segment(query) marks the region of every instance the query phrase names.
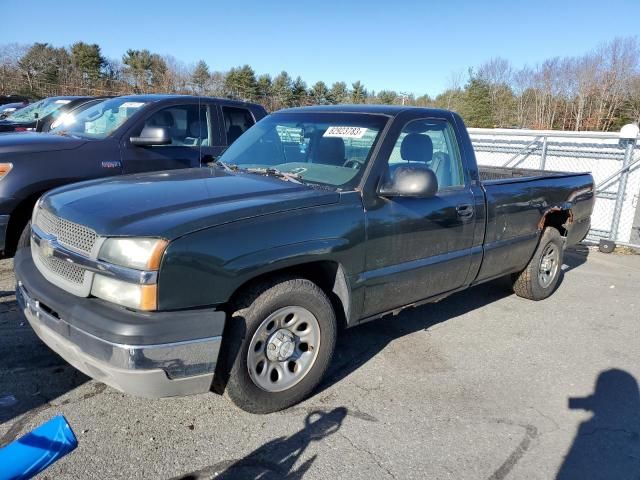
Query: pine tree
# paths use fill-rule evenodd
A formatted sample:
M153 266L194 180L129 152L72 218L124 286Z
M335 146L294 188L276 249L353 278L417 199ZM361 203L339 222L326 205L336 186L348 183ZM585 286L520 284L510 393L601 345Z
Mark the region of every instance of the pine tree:
M290 76L286 71L283 71L273 79L272 86L272 93L274 97L274 104L276 109L280 108L293 106L292 83L293 83Z
M305 83L299 75L294 81L291 88L292 101L294 105L301 106L306 104L307 96L307 87Z
M377 101L382 104L388 104L390 105L396 103L398 96L396 92L391 90L382 90L378 93L377 97Z
M225 80L225 88L230 95L246 100L255 100L258 92L258 86L254 70L249 65L245 65L241 67L232 68L228 73Z
M77 42L72 45L70 50L71 54L71 62L74 68L81 74L83 81L94 82L100 78L102 69L106 64L106 59L102 56L100 46L96 44L89 44L82 42Z
M466 87L464 95L464 102L461 107L460 112L467 126L481 128L492 128L494 125L494 119L491 106L490 93L490 87L485 81L472 77Z
M309 97L311 101L315 104L323 105L329 103L329 90L326 84L321 81L317 81L311 88L309 92Z
M129 49L123 57L123 63L127 66L127 70L134 80L134 87L137 91L141 91L145 92L160 85L167 70L166 62L157 54L153 54L148 50L135 50Z
M191 75L191 81L196 88L197 93L204 93L207 89L210 82L210 74L208 65L201 59L196 65Z
M352 84L351 101L352 103L357 104L365 103L367 95L367 92L363 84L359 81L357 81Z
M328 99L330 103L335 104L340 104L345 103L349 101L349 94L347 88L346 82L334 82L329 92Z

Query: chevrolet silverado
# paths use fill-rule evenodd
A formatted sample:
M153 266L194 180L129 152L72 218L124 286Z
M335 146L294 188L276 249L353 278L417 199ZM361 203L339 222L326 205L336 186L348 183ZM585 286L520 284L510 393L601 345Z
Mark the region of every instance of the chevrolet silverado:
M285 408L307 397L321 380L331 360L339 327L350 327L426 302L436 301L461 290L500 277L510 278L516 295L537 301L550 296L559 283L564 249L582 240L589 230L595 189L591 175L501 168L479 168L463 120L453 112L432 109L363 105L309 107L279 111L260 121L237 140L211 167L116 177L62 187L43 195L33 210L30 248L22 248L15 257L18 302L36 333L49 346L82 372L121 391L152 397L183 395L209 391L222 392L241 408L259 414Z

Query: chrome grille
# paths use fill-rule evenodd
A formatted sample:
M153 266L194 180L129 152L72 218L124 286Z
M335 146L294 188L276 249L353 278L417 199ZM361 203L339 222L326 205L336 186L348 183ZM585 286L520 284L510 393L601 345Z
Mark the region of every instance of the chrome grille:
M69 248L85 254L90 255L97 239L98 235L92 230L88 228L61 218L43 209L38 209L36 220L37 226L43 231L56 237L59 243Z
M66 262L57 258L44 255L41 252L38 248L38 256L41 263L51 272L70 282L80 285L83 285L85 270L78 266L68 262Z

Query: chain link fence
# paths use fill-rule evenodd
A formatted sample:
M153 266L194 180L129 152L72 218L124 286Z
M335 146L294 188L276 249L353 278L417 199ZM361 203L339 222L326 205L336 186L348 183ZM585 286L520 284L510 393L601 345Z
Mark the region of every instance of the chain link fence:
M640 209L638 205L640 192L640 147L636 141L621 139L618 132L568 132L508 129L478 129L470 128L470 132L479 165L513 167L557 171L592 173L596 184L596 202L592 218L592 225L587 241L611 240L618 244L640 247Z

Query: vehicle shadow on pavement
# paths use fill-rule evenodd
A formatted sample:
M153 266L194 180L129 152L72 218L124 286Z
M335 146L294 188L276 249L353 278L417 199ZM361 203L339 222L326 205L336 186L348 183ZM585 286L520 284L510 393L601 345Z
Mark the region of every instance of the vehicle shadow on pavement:
M405 310L396 317L390 315L363 325L343 330L338 337L335 353L328 371L320 385L315 392L315 396L348 376L375 356L392 341L421 330L426 330L436 325L492 303L513 294L508 288L505 280L499 279L455 294L437 303L433 303Z
M563 267L562 271L565 273L578 267L586 262L588 258L590 251L586 245L579 244L568 248L565 252L563 262Z
M640 393L637 380L625 370L611 369L600 373L596 382L594 393L588 397L578 398L569 398L568 408L590 411L594 415L579 426L574 441L559 470L556 479L565 480L584 478L603 479L618 479L637 478L640 471Z
M296 468L294 466L311 443L320 441L339 430L348 411L345 407L339 407L329 411L316 410L308 414L305 419L305 425L301 430L290 436L277 438L266 443L244 457L240 459L222 462L197 471L176 477L172 480L200 480L214 478L222 480L238 479L251 480L301 479L316 459L318 455L313 455Z
M457 293L441 301L406 310L396 317L390 315L366 324L345 330L340 333L331 365L324 379L314 394L318 394L348 376L375 356L393 340L421 330L426 330L435 325L495 302L513 294L507 279L501 278ZM585 263L590 252L587 246L578 245L567 250L564 260L562 273L556 289L561 287L565 274Z

